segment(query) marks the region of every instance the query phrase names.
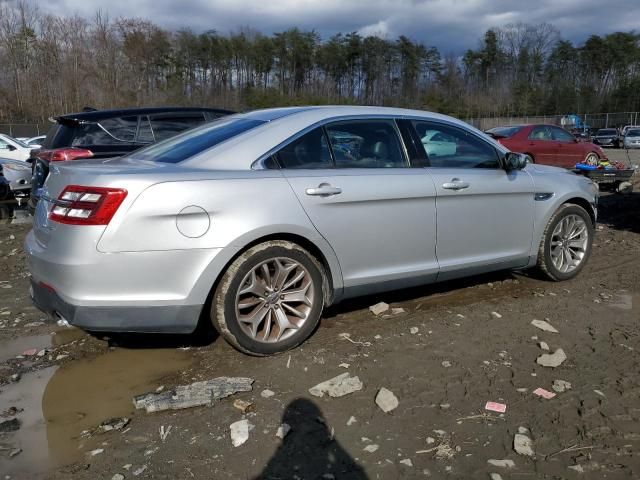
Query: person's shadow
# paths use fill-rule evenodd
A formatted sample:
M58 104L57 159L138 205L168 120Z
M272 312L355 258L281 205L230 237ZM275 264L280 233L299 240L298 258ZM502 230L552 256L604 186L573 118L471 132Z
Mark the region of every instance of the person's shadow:
M307 399L300 398L291 402L284 411L282 422L287 424L292 428L273 456L269 461L262 472L255 480L276 480L297 478L307 480L328 478L343 479L359 479L364 480L368 478L362 469L341 446L337 440L331 436L321 412L315 404Z

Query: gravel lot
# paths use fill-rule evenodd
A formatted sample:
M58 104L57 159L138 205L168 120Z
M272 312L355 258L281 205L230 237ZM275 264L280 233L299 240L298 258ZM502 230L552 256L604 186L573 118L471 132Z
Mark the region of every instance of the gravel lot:
M548 283L532 273L501 273L377 296L341 304L327 312L317 333L300 348L275 358L252 358L236 352L207 329L187 337L132 336L100 339L47 320L30 305L22 244L29 227L21 224L0 225L0 471L10 478L96 479L149 478L255 478L286 479L488 478L491 472L506 478L640 479L640 192L627 195L602 194L598 230L591 259L579 278L563 283ZM151 413L133 409L132 396L222 376L251 377L254 390L237 394L208 407ZM307 389L345 372L358 377L364 387L341 398L312 396ZM245 418L253 426L244 445L232 447L229 425ZM536 364L545 347L564 350L567 359L555 368ZM382 386L398 397L398 407L385 414L374 401ZM513 439L520 431L531 440L532 456L515 452ZM405 311L375 316L367 307L382 301ZM97 426L111 418L130 418L129 424L104 432ZM507 405L505 414L485 410L487 400ZM531 324L533 319L548 321L559 333L547 332ZM246 414L233 405L237 398L254 404ZM292 428L283 441L275 435L283 421ZM540 387L556 395L548 400L532 393ZM624 151L611 150L611 159L627 158ZM639 164L640 154L631 151L631 162Z

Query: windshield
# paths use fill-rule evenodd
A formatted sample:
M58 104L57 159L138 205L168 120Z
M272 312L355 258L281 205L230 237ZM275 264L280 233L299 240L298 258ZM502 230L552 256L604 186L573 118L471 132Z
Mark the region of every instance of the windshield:
M614 129L600 129L599 131L598 129L597 135L614 135L616 134L616 130Z
M192 157L220 143L265 123L264 121L236 117L232 118L226 117L186 131L178 135L130 154L128 158L168 163L177 163Z
M627 136L634 137L640 136L640 129L631 129L627 131Z
M12 142L13 142L23 148L31 148L26 143L8 135L6 137Z
M517 126L511 127L498 127L490 129L486 132L493 136L503 138L508 138L520 131L521 127Z

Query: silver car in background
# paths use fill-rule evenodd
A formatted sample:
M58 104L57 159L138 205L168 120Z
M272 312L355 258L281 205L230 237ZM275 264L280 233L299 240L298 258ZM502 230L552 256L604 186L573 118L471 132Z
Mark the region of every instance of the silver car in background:
M239 350L256 355L275 354L297 346L313 333L324 307L350 297L397 289L497 270L539 267L552 281L572 278L583 268L592 249L598 189L590 180L558 168L527 163L522 155L513 153L469 125L450 117L421 111L373 107L297 107L257 111L226 117L118 159L79 161L53 164L26 243L34 302L44 311L90 331L161 332L192 332L200 319L210 320L223 337ZM448 148L437 147L437 162L431 164L425 131L442 133Z
M635 128L631 128L626 131L623 142L623 148L629 149L636 148L640 148L640 127Z

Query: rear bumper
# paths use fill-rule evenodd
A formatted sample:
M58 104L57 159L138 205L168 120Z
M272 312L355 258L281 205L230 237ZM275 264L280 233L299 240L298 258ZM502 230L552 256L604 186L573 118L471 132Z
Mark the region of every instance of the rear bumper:
M122 306L84 306L72 305L61 298L54 289L32 279L30 292L31 298L36 307L45 313L55 318L62 318L66 320L72 325L89 331L112 332L169 333L190 333L196 329L203 305Z

